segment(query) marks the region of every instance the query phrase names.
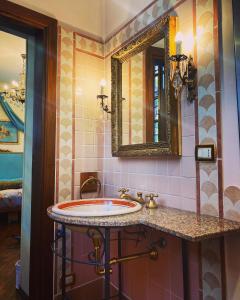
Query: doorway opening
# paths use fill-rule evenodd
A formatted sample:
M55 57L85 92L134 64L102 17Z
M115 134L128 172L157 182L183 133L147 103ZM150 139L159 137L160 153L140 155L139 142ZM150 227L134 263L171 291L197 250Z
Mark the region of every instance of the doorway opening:
M47 207L54 203L55 152L55 144L52 142L55 138L56 108L57 30L57 21L51 18L5 0L0 0L0 30L6 33L26 39L26 81L25 110L24 138L25 140L23 164L23 195L21 209L21 264L22 274L20 284L20 290L25 299L43 300L48 300L52 299L53 291L53 259L50 244L53 238L54 231L52 222L48 218L46 212ZM16 80L12 79L10 86L20 84ZM10 96L7 91L3 91L5 97ZM4 105L8 104L7 108L12 113L9 109L9 105L10 99ZM8 280L7 275L5 280Z
M27 39L0 30L0 132L0 237L1 241L0 252L0 279L2 286L0 293L0 298L5 299L18 299L14 286L18 289L20 288L21 262L20 260L21 228L21 214L23 201L24 159L24 135L26 107L26 73Z

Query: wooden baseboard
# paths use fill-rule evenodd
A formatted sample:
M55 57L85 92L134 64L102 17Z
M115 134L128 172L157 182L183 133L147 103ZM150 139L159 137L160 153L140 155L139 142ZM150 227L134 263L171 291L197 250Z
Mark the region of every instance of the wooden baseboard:
M70 298L72 300L77 300L81 299L88 300L102 300L103 298L103 293L104 281L103 277L98 279L94 280L85 284L75 288L67 292L67 294ZM111 291L112 299L118 299L118 290L112 284L111 286ZM61 296L60 295L56 296L55 295L55 300L61 300ZM128 300L127 298L123 296L121 300ZM113 296L116 295L116 297Z

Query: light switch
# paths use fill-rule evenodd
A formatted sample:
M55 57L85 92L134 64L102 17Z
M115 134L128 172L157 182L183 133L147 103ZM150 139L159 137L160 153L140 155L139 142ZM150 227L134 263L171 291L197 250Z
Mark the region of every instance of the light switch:
M209 145L197 145L195 149L195 159L198 161L215 161L216 157L216 152L214 143Z

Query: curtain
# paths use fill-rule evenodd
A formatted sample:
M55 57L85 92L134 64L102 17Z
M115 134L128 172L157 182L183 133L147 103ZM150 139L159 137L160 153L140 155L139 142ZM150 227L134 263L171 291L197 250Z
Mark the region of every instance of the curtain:
M24 132L24 124L20 118L15 114L9 105L5 100L4 102L4 97L0 95L0 104L2 107L4 111L10 120L16 128L20 131Z

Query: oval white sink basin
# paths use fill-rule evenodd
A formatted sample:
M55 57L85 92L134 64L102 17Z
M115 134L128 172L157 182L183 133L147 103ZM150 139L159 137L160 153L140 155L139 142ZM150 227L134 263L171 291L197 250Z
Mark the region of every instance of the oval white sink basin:
M94 199L87 199L68 201L59 203L53 206L52 209L53 213L69 216L90 217L103 216L108 216L126 214L138 211L143 207L137 202L128 200L108 198L96 198Z

